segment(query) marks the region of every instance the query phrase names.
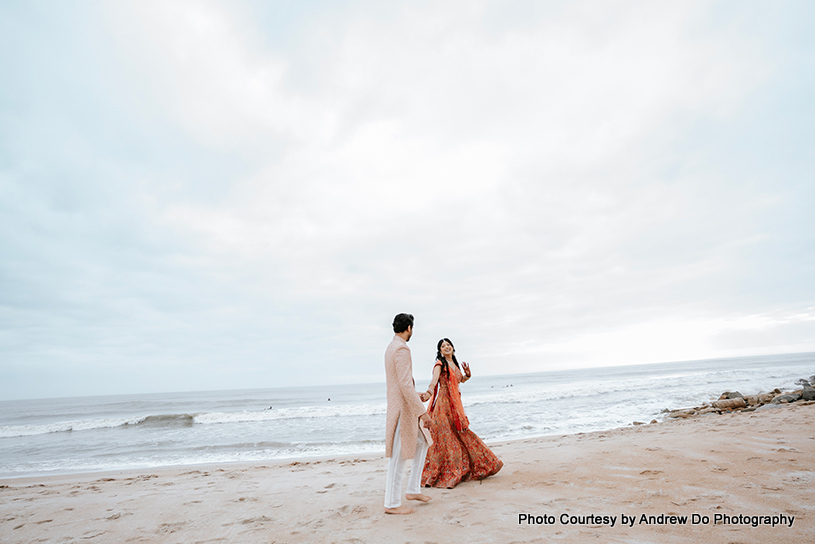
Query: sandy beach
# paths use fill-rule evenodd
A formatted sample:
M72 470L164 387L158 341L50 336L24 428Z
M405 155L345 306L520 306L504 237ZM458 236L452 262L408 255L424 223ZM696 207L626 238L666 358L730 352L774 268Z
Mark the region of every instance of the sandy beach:
M474 542L522 543L547 541L645 543L721 543L812 542L815 537L815 403L798 403L746 413L717 414L585 434L545 437L492 445L506 465L499 474L480 482L466 482L453 489L428 489L433 502L416 505L416 513L408 516L384 516L382 506L385 469L384 456L359 456L275 463L235 464L0 480L0 543L42 542L259 543L329 542L333 543Z

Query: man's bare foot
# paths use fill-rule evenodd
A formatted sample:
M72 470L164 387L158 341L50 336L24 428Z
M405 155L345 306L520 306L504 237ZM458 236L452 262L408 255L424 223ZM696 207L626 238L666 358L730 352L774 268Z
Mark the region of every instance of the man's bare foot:
M402 505L395 508L385 508L385 514L411 514L415 512L415 509L408 506Z
M415 500L423 502L428 502L432 500L432 498L431 497L420 493L421 494L407 494L405 495L406 499L411 500Z

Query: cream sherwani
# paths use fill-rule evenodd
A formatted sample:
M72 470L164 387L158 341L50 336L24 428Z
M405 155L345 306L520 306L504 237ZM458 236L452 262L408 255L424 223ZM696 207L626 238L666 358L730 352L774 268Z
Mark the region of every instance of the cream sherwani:
M386 439L386 457L388 457L388 473L386 487L385 508L394 508L401 505L401 484L402 470L405 459L413 459L411 471L408 482L407 494L420 494L420 481L428 445L419 428L419 416L427 412L416 390L412 374L412 362L410 350L405 340L395 334L385 353L385 364L387 392Z

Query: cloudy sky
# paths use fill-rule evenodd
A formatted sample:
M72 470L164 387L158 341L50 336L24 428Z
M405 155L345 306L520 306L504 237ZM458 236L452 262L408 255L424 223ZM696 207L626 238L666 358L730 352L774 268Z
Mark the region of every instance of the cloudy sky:
M428 379L437 339L448 335L476 373L493 374L815 350L815 6L812 2L406 1L191 1L65 2L55 0L0 3L0 399L378 381L394 313L411 312L418 318L412 344L416 378Z

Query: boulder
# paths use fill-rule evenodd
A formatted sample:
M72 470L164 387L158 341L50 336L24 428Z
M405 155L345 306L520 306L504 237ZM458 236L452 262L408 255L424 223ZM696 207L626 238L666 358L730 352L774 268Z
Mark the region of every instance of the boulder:
M677 410L669 412L668 417L673 418L687 418L696 415L695 409L690 408L692 409Z
M802 399L806 401L808 401L815 400L815 388L811 387L804 387L802 391Z
M810 386L812 386L811 382L809 380L802 378L800 379L799 379L795 382L797 385L801 385L805 387Z
M766 394L762 394L758 395L760 404L767 404L771 403L773 399L776 395L775 393L764 393Z
M712 403L712 407L719 409L730 409L745 408L747 405L747 403L743 397L737 397L731 399L723 400L719 400Z
M775 397L772 402L773 404L788 403L794 402L800 399L802 396L795 394L782 394Z
M730 392L723 392L719 399L720 400L732 399L737 398L744 398L744 397L740 392L736 391Z
M744 397L746 401L749 406L756 406L762 404L760 395L746 395L748 396Z

